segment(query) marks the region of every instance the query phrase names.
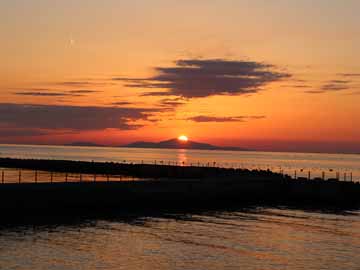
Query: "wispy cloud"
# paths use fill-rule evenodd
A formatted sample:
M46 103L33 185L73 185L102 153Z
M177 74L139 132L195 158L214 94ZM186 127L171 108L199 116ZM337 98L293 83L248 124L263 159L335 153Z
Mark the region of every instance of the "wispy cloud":
M167 98L160 100L160 106L171 107L177 107L186 104L186 99L182 98Z
M233 116L225 117L209 116L199 115L201 116L196 116L185 119L190 121L203 123L210 122L245 122L250 120L263 119L267 117L263 116Z
M51 85L65 86L70 87L88 87L105 86L110 86L115 84L111 82L106 82L94 80L80 80L78 81L66 81L51 83Z
M339 73L338 75L340 76L347 77L360 77L360 73Z
M15 95L22 96L26 96L47 97L65 97L69 96L76 97L87 96L85 95L96 93L100 91L84 89L76 90L62 91L50 89L25 89L25 90L12 93Z
M351 84L350 86L351 81L347 80L329 80L318 89L311 90L307 91L305 91L306 93L315 94L319 94L329 92L334 92L343 91L351 89Z
M13 93L14 95L23 96L28 96L45 97L55 97L70 96L72 95L67 93L61 92L43 92L25 91L23 92L17 92Z
M217 59L189 59L187 60L179 60L175 62L175 67L159 67L155 68L157 75L147 78L114 78L113 80L125 82L127 87L153 89L164 89L165 91L148 92L143 95L150 96L176 96L190 98L206 97L216 95L244 95L257 93L270 83L279 81L291 77L289 73L277 71L274 65L251 61L244 61Z
M118 102L114 102L109 105L118 106L127 106L132 105L134 104L128 101L116 101Z
M69 93L76 94L87 94L98 93L102 91L94 90L80 89L82 90L70 90Z

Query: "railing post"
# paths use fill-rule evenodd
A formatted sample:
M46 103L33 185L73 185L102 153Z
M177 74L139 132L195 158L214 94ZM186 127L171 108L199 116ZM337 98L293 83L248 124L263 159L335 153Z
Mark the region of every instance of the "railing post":
M350 174L351 183L353 180L352 171Z
M19 179L18 180L20 184L21 182L21 170L19 170Z
M50 180L52 184L53 182L53 172L52 171L50 177L51 179Z
M344 173L344 181L348 180L347 179L347 175L348 174Z
M312 179L311 178L311 172L309 170L308 175L308 180Z
M37 176L38 172L36 170L35 173L35 183L37 183L37 179L38 181L37 177L38 179L38 174Z
M325 180L325 172L322 172L322 180Z
M2 184L4 184L4 170L2 170L2 179L1 177L2 181Z
M96 174L94 174L94 182L96 182Z
M297 171L295 170L294 177L295 181L297 178Z
M65 176L65 182L68 182L68 173L66 173Z
M82 174L80 174L80 179L79 179L81 183L82 181Z

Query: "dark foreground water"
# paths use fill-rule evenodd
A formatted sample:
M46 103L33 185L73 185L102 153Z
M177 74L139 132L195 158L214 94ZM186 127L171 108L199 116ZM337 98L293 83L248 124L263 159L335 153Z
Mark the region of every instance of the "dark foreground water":
M105 269L207 269L265 269L269 270L288 269L301 269L360 270L360 211L329 213L309 211L268 208L256 208L226 212L212 212L182 215L174 214L159 217L129 216L115 219L84 221L66 225L43 225L6 228L0 229L0 269L47 269L52 270Z

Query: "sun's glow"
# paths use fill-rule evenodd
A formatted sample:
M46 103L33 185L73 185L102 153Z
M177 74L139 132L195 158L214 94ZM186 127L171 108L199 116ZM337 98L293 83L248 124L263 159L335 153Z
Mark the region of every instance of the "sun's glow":
M187 142L188 141L188 137L184 135L182 135L178 137L178 141L179 140L183 142Z

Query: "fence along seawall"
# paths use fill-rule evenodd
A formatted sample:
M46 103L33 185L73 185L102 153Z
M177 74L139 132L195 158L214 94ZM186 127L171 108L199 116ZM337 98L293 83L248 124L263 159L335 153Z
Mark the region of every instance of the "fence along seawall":
M166 177L195 177L214 176L233 174L241 174L250 172L257 173L264 173L277 175L281 175L288 178L291 177L295 180L325 180L358 182L358 180L353 178L352 172L335 172L331 173L323 171L320 175L314 175L311 171L295 170L291 176L287 174L280 168L278 173L271 170L262 168L250 169L239 167L235 168L219 166L219 163L184 163L157 161L155 160L153 164L147 164L127 163L124 159L123 163L103 162L66 161L56 160L46 160L24 159L0 158L1 183L29 183L46 182L50 183L57 182L70 182L123 181L138 180L145 177L151 178Z

